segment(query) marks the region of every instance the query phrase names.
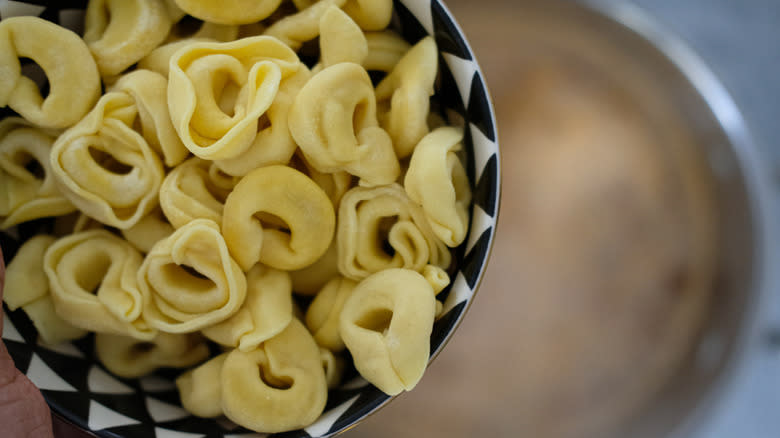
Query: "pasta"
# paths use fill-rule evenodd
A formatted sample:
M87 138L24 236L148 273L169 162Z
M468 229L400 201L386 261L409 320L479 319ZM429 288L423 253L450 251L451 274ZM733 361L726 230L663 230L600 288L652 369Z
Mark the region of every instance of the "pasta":
M301 269L313 263L324 254L331 242L335 228L335 214L331 202L322 189L302 173L286 166L274 165L256 169L241 180L227 198L224 209L222 231L231 253L243 270L247 271L259 261L271 267L287 270ZM261 198L255 193L264 193Z
M158 0L90 0L86 10L84 40L95 58L100 74L105 77L115 76L140 60L165 40L172 24L165 4Z
M305 322L318 344L334 352L342 351L345 347L339 331L340 315L345 302L352 293L358 282L338 276L328 282L316 296L310 305L306 313Z
M278 7L282 0L224 0L220 2L215 2L207 0L175 0L178 7L191 15L206 21L222 24L246 24L256 22L264 19L271 15Z
M320 347L320 354L325 374L327 388L330 389L336 388L341 382L345 367L345 362L343 358L335 355L332 351L324 347Z
M168 237L174 232L174 228L167 222L160 208L156 208L133 226L125 230L121 230L122 236L137 249L143 253L148 253L156 243Z
M393 139L393 145L399 158L404 158L409 156L416 145L428 131L427 118L430 108L430 97L433 93L438 65L438 57L436 43L432 37L426 37L411 48L403 57L388 75L376 88L376 98L381 109L379 115L381 123Z
M229 353L223 353L184 373L175 380L183 406L187 411L197 416L207 418L214 418L223 415L221 389L221 376L224 363Z
M268 109L277 93L280 82L295 73L302 65L291 49L273 38L258 36L226 43L194 42L175 52L170 61L168 92L169 111L175 127L185 146L194 154L202 158L215 160L234 158L249 148L257 133L258 120Z
M368 45L365 37L359 26L344 12L336 6L330 6L323 15L319 23L320 31L320 56L322 66L327 67L343 62L349 62L361 64L368 54Z
M190 333L224 320L237 312L245 299L247 286L245 277L238 265L230 256L217 224L207 219L196 219L175 231L172 235L156 244L146 257L137 272L138 284L143 295L144 309L144 318L150 326L169 333Z
M361 185L381 185L393 183L400 174L400 166L393 150L392 141L386 132L378 126L374 90L367 72L361 66L351 63L341 63L326 68L312 77L298 94L290 111L290 131L308 161L320 172L346 171L361 178Z
M161 186L159 193L160 204L163 212L174 228L180 228L195 219L208 219L221 225L225 199L230 191L215 184L210 174L210 163L196 157L192 157L171 171L166 177Z
M253 430L273 433L304 427L317 419L324 409L327 397L327 383L319 348L309 332L297 319L293 319L284 331L265 342L256 350L245 352L234 350L229 353L223 364L221 375L221 389L222 408L228 418Z
M205 360L209 354L208 347L201 336L197 334L172 334L160 331L153 339L141 341L130 337L99 333L95 336L95 353L99 359L109 371L121 377L132 378L143 376L161 367L185 368Z
M362 29L369 31L375 31L385 29L389 24L392 17L393 4L392 0L348 0L344 6L344 11L351 16Z
M0 107L9 107L35 125L48 128L66 128L78 122L90 109L100 96L100 78L96 64L84 41L71 31L37 17L13 17L0 20L0 69L3 73L0 77ZM30 58L38 64L45 73L49 84L49 94L43 99L36 83L21 74L20 57Z
M55 138L48 132L35 128L20 118L9 117L0 121L0 229L5 229L23 222L44 217L63 215L75 211L75 207L64 196L57 187L49 161L50 150Z
M202 329L203 334L208 338L225 346L237 348L241 351L250 351L256 349L258 345L279 333L289 324L293 317L291 282L288 273L258 264L247 273L247 292L245 301L237 313L226 320Z
M388 269L372 275L359 283L344 304L340 317L340 331L342 339L353 357L355 366L363 377L387 394L393 395L413 389L421 378L427 365L430 347L429 338L432 331L436 307L436 301L432 288L422 275L414 271L403 269Z
M410 45L399 35L392 31L383 31L379 32L365 32L365 38L368 50L362 65L368 70L390 72L397 65L400 60L409 49Z
M336 235L338 248L338 264L340 272L345 276L358 281L374 273L391 268L404 268L420 271L429 263L441 267L449 267L451 255L445 244L436 237L429 224L421 207L409 199L401 185L394 184L375 188L354 187L344 195L338 212L338 227Z
M266 30L265 35L275 37L294 50L300 49L303 43L315 39L319 34L319 24L322 17L331 6L342 7L347 0L319 0L307 5L297 13L285 17L274 23ZM303 2L299 1L295 6L303 6Z
M51 295L57 314L70 324L91 331L128 336L141 340L150 340L157 334L156 330L149 326L141 315L144 301L135 278L142 261L140 253L127 242L105 230L91 230L70 235L57 240L46 251L44 259L44 270L48 278L51 289Z
M463 132L457 128L442 127L425 136L416 147L410 161L409 167L404 180L404 185L409 198L421 205L435 235L449 246L454 247L462 243L468 230L468 209L471 199L471 193L466 173L456 153L461 147Z
M290 275L292 282L293 290L300 295L315 295L326 283L339 274L338 265L338 255L335 237L327 250L316 262L300 270L290 271Z
M97 105L83 120L60 136L52 147L50 158L52 170L65 196L84 213L106 224L122 229L132 227L158 204L158 193L164 174L162 163L143 137L131 127L137 116L135 101L130 95L120 92L110 92L101 97Z

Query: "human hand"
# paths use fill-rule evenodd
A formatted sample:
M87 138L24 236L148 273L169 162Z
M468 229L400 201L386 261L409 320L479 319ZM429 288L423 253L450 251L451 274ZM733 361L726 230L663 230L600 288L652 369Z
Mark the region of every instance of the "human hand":
M0 340L0 426L0 435L9 437L30 438L53 438L52 422L49 409L41 393L29 379L16 368L10 356L4 343ZM2 299L5 276L5 267L0 249L0 300ZM0 334L2 334L4 320L0 319Z

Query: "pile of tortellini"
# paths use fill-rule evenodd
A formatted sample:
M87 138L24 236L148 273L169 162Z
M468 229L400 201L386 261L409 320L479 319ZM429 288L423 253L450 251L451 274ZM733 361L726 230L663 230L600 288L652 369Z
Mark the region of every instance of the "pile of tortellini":
M49 232L28 239L8 266L5 299L10 309L23 308L35 325L43 342L53 344L95 333L96 355L109 371L123 377L139 377L162 367L190 368L176 380L183 406L198 417L222 416L260 433L303 428L322 415L329 387L338 386L348 356L361 376L389 395L414 388L427 365L432 326L443 305L435 298L450 282L451 249L466 239L471 191L460 156L463 129L449 126L429 109L438 67L437 44L428 36L412 46L389 28L393 0L174 0L91 0L86 12L84 37L38 17L14 17L0 21L0 104L19 114L0 121L0 228L7 230L34 219L55 218ZM49 92L43 97L38 84L26 76L19 58L30 58L44 71ZM307 67L299 52L317 54ZM222 353L211 358L209 345L219 345Z

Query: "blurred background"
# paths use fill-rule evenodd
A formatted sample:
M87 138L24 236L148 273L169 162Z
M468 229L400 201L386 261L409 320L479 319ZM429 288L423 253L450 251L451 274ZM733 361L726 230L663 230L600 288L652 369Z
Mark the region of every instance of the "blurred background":
M707 245L707 207L684 210L685 194L677 195L662 161L654 151L659 136L635 102L594 66L578 64L574 58L550 52L548 40L529 38L525 32L526 2L513 0L446 0L447 5L464 30L488 80L497 113L502 159L503 191L497 243L478 296L457 333L413 392L404 394L344 436L349 437L496 437L575 438L618 436L649 404L695 343L696 335L708 298L705 278L712 266ZM709 65L731 93L746 119L751 133L775 174L775 186L780 178L780 122L780 2L773 0L632 0L664 27L677 34ZM742 348L745 358L695 433L696 438L736 437L767 438L780 436L780 297L777 290L757 314L756 333ZM566 29L550 27L549 32L567 38Z

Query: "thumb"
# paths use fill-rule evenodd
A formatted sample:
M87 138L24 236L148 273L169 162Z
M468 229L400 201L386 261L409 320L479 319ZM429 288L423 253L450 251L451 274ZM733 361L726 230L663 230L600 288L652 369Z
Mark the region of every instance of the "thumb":
M26 438L52 438L53 434L50 411L41 393L35 385L15 367L4 343L0 341L0 424L2 428L0 435L4 436ZM3 261L2 251L0 249L0 298L2 298L2 292L4 284L5 268ZM2 319L0 319L0 334L2 334Z

